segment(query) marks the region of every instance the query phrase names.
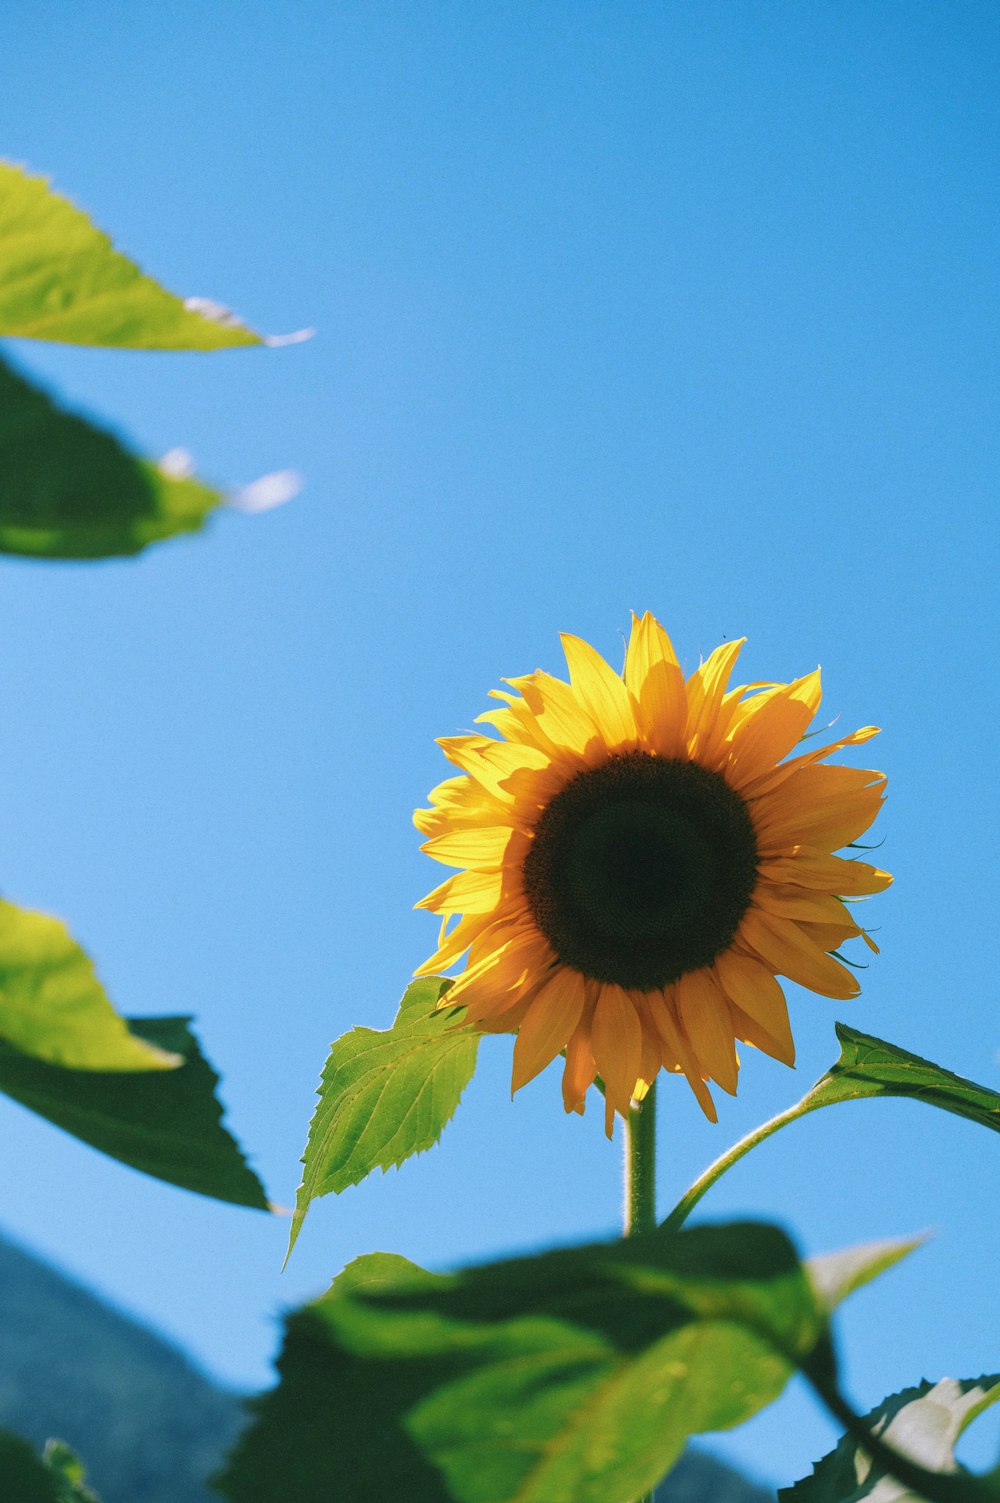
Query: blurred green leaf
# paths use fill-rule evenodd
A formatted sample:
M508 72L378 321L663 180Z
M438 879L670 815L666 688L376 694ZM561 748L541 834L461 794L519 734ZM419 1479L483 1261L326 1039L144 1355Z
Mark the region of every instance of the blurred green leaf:
M45 178L31 175L17 165L0 161L0 334L77 344L147 349L203 351L262 344L262 338L224 309L206 299L181 300L140 271L80 209L50 188Z
M343 1191L378 1168L384 1171L437 1143L475 1069L479 1035L470 1030L454 1030L461 1010L434 1009L451 982L435 977L414 982L405 993L391 1028L383 1031L355 1027L333 1045L323 1073L303 1160L304 1169L291 1228L289 1251L293 1247L310 1203L319 1196Z
M904 1097L917 1100L967 1118L995 1131L1000 1131L1000 1093L970 1081L897 1046L839 1023L835 1026L841 1045L841 1058L816 1084L805 1098L810 1110L833 1103L878 1096Z
M94 971L93 963L59 919L0 900L0 1040L36 1059L75 1070L126 1071L165 1071L181 1063L178 1056L135 1036L114 1009Z
M940 1473L961 1473L953 1452L968 1423L1000 1398L1000 1374L965 1380L945 1379L933 1385L926 1381L890 1397L864 1418L864 1426L885 1442L929 1470ZM919 1503L924 1495L890 1476L883 1465L873 1459L852 1436L846 1435L836 1448L817 1464L811 1476L778 1493L779 1503L876 1503Z
M202 528L210 512L223 501L221 495L195 479L175 476L130 453L113 435L56 406L51 399L0 358L0 552L55 558L87 558L135 554L150 544Z
M909 1245L856 1251L851 1268L812 1277L781 1230L756 1223L647 1236L498 1263L447 1276L433 1275L386 1253L360 1259L340 1276L326 1295L289 1318L278 1387L255 1403L256 1422L241 1440L219 1484L233 1503L327 1503L331 1495L364 1503L400 1497L413 1503L629 1503L659 1482L692 1434L738 1425L778 1396L795 1366L814 1362L827 1343L827 1297L816 1292L860 1283L869 1264L878 1269L906 1253Z
M142 1018L127 1023L135 1038L184 1061L179 1068L155 1073L103 1073L99 1071L59 1068L0 1044L0 1091L97 1149L152 1176L215 1199L259 1209L269 1208L265 1193L232 1136L222 1124L223 1112L215 1094L218 1078L202 1054L185 1018Z
M13 1433L0 1430L0 1475L5 1503L99 1503L97 1496L86 1484L84 1469L75 1454L61 1441L48 1441L43 1458L39 1458L28 1443Z

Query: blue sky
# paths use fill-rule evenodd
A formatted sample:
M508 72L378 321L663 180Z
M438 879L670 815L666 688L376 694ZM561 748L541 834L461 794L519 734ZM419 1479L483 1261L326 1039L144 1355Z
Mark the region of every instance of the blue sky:
M291 1201L315 1083L331 1039L356 1023L387 1026L409 973L433 945L433 922L410 907L437 879L409 822L412 809L445 772L433 738L468 727L501 676L559 664L558 631L583 634L617 663L630 609L658 613L690 666L725 637L746 635L745 678L786 678L823 664L826 718L885 727L870 759L891 775L881 855L898 885L869 909L883 946L854 1005L790 990L800 1063L796 1074L747 1050L739 1095L711 1128L680 1085L662 1090L662 1205L741 1132L793 1101L836 1055L835 1016L1000 1087L995 979L995 613L1000 12L991 4L379 4L68 6L15 0L0 66L0 153L51 176L149 270L179 292L218 297L270 332L317 326L316 339L295 349L161 357L16 344L7 353L151 455L183 444L206 477L231 485L292 465L307 478L299 500L258 519L223 515L207 534L129 561L86 566L0 561L0 800L4 894L67 919L125 1013L191 1012L223 1079L230 1118L278 1201ZM553 1069L509 1103L509 1040L494 1040L439 1151L314 1208L286 1275L279 1275L287 1226L142 1180L1 1101L0 1198L5 1226L182 1342L216 1374L251 1387L267 1382L280 1310L322 1289L348 1258L380 1246L434 1266L613 1233L620 1210L618 1146L605 1143L599 1112L564 1120ZM840 1324L851 1390L862 1408L914 1380L997 1368L995 1142L968 1123L896 1102L819 1113L767 1145L713 1192L704 1214L780 1217L809 1251L932 1228L932 1243L851 1303ZM798 1391L722 1444L725 1453L783 1484L806 1470L834 1433L809 1398Z

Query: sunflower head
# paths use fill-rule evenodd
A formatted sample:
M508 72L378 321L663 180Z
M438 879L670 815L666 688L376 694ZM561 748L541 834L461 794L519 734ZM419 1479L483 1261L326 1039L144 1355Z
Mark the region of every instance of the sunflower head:
M445 1001L465 1005L464 1023L485 1031L515 1033L513 1088L517 1090L565 1050L563 1093L566 1109L582 1112L586 1092L599 1073L604 1081L608 1130L663 1070L685 1076L708 1117L716 1118L708 1081L735 1093L740 1040L792 1065L794 1051L780 975L829 997L848 1000L860 991L854 975L834 953L851 937L871 938L851 917L845 902L883 890L892 878L867 863L833 854L869 828L883 800L884 774L825 762L829 754L877 734L873 726L791 757L820 705L819 671L790 683L728 687L742 641L723 644L686 681L665 630L649 613L633 620L623 673L617 674L587 642L564 635L569 683L540 671L508 682L512 692L492 691L500 706L479 717L497 733L446 738L439 743L460 774L439 785L414 817L428 855L460 870L417 905L442 915L441 943L417 975L433 974L467 958Z

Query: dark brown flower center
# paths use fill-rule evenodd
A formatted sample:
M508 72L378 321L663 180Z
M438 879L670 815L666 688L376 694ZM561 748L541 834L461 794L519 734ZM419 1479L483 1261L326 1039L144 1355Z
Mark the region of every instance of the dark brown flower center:
M613 755L600 767L577 774L541 813L523 869L526 893L535 920L563 963L594 979L648 991L665 986L687 972L710 964L732 941L756 884L758 854L754 830L746 804L721 776L694 763L660 758L641 751Z

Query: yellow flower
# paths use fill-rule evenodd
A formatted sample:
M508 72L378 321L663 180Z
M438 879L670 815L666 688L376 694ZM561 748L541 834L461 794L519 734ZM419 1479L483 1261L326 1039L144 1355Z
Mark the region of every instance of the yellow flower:
M463 774L439 785L414 819L431 857L461 869L417 905L442 916L441 943L417 975L438 974L468 952L466 964L443 1001L466 1006L464 1022L482 1031L515 1033L513 1090L528 1082L565 1049L563 1094L566 1110L582 1111L587 1090L599 1073L606 1092L607 1128L645 1093L661 1068L685 1075L705 1113L716 1121L708 1080L735 1094L740 1040L792 1065L794 1048L779 974L830 998L851 999L860 991L854 975L831 953L857 935L876 948L843 901L885 890L892 877L867 863L832 854L867 830L883 801L883 773L824 763L828 754L876 735L872 726L784 761L803 737L821 701L819 670L791 683L727 687L743 641L722 644L686 682L665 629L648 613L633 623L622 676L582 639L563 635L570 683L541 671L507 681L515 692L490 691L504 705L479 717L500 734L447 737L438 744Z

